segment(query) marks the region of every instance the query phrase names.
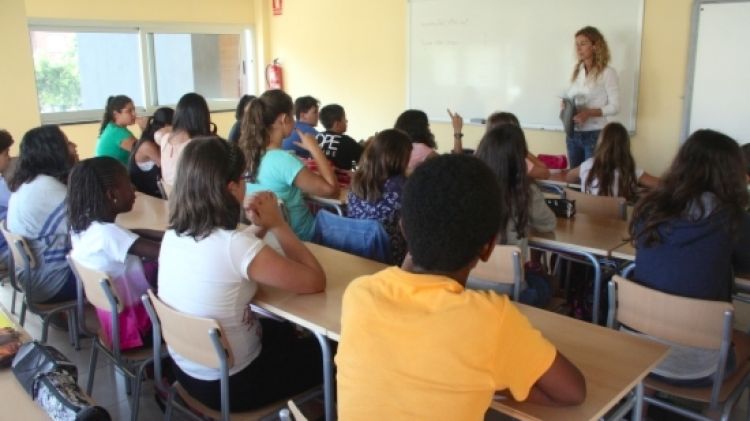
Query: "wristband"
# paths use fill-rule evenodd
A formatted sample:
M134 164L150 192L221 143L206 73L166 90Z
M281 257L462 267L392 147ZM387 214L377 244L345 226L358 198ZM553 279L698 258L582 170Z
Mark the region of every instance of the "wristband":
M459 139L463 137L463 133L459 133L461 132L457 133L454 133L454 138L459 138Z

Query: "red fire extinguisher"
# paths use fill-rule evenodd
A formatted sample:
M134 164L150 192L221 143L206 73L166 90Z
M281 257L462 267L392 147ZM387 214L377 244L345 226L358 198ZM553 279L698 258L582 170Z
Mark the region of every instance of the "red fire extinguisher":
M279 64L278 59L274 59L272 64L267 65L266 70L266 81L268 89L283 89L283 74L281 65Z

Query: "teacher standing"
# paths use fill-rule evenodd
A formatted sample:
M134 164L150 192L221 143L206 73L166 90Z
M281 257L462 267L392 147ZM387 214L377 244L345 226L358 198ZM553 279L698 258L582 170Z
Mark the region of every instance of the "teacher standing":
M566 138L567 149L570 168L576 168L585 160L593 156L598 136L601 130L607 122L606 116L615 115L619 110L619 99L618 76L615 70L608 66L610 59L609 49L603 35L594 27L586 26L575 33L575 43L578 60L573 72L571 85L567 93L568 97L572 99L576 106L576 113L573 118L575 124L573 135Z

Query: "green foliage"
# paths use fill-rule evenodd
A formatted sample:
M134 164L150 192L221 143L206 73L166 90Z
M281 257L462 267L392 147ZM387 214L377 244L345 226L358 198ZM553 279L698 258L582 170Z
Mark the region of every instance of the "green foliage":
M78 109L81 105L80 84L77 66L72 56L71 54L55 64L46 58L39 59L36 64L36 80L39 102L42 112L58 112Z

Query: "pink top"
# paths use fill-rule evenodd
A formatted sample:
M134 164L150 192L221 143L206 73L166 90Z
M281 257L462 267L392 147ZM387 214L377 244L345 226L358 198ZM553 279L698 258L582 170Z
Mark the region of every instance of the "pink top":
M184 148L189 142L189 140L178 144L173 144L169 141L173 134L171 133L163 138L161 149L161 170L163 182L168 185L173 186L175 182L178 160Z
M423 162L435 150L423 143L412 143L412 149L407 169L407 173L413 172L415 168Z

